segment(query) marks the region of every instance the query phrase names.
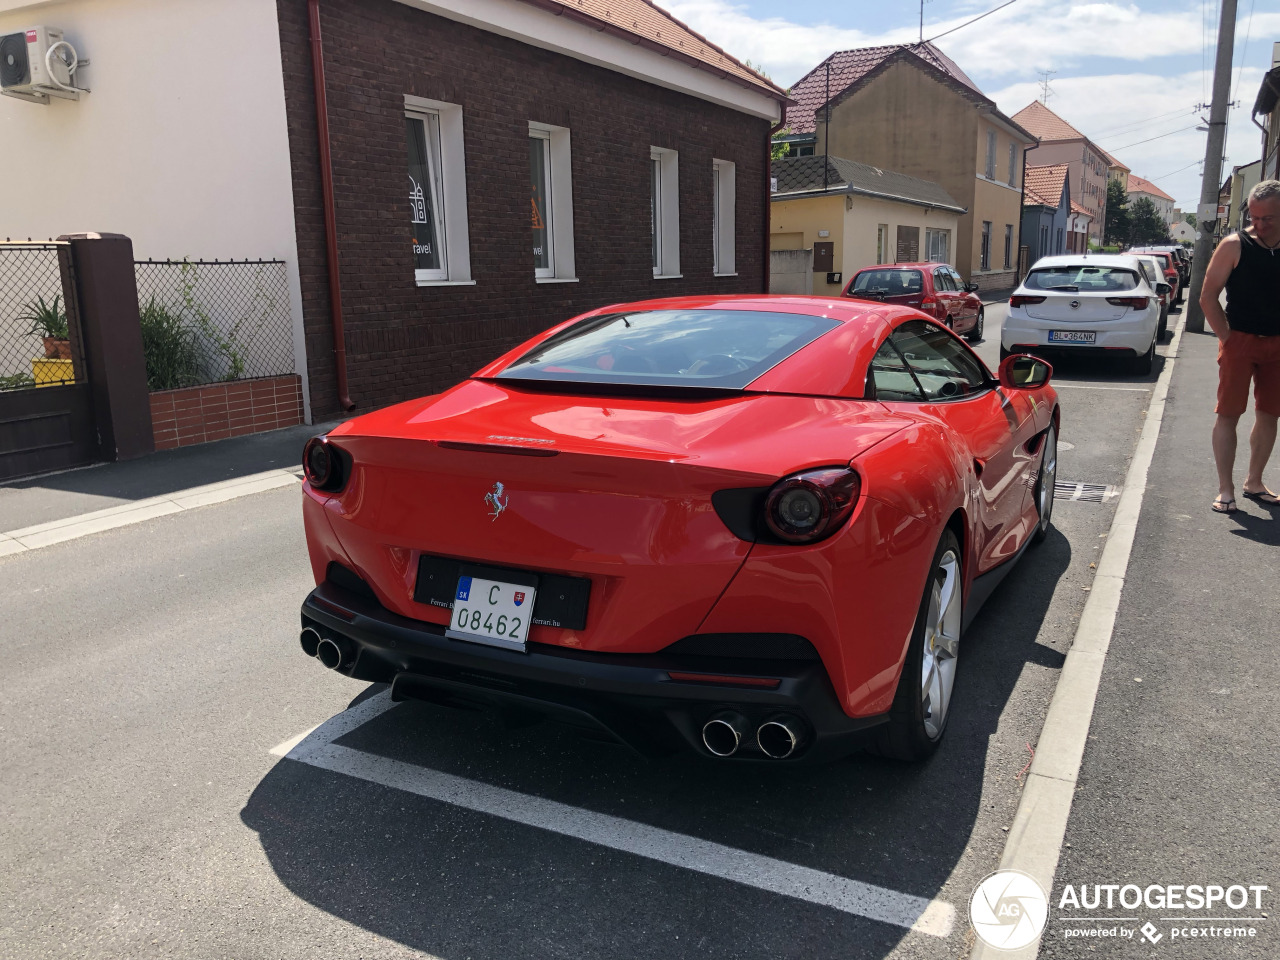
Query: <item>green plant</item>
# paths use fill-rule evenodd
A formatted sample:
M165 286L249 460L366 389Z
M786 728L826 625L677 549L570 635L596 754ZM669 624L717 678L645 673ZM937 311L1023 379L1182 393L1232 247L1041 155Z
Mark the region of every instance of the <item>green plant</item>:
M4 376L0 376L0 390L11 390L27 388L35 385L34 379L30 376L24 373L13 374L15 375Z
M30 321L32 325L28 330L28 334L57 339L68 339L69 335L68 319L60 304L61 296L58 294L53 297L52 303L46 303L40 295L35 300L26 304L24 313L19 314L17 320Z
M148 386L151 391L173 389L195 385L202 382L199 351L195 336L179 315L151 297L139 316L143 342Z

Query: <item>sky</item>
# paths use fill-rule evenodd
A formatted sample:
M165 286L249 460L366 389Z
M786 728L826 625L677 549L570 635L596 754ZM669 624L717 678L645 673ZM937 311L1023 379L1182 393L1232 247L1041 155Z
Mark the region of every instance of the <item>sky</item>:
M1199 202L1206 134L1194 129L1209 112L1195 107L1210 101L1221 0L1144 0L1016 0L1010 6L935 41L1008 116L1040 97L1043 72L1050 70L1048 107L1141 176L1154 182L1185 210L1194 211ZM920 6L916 0L659 0L659 5L741 60L748 60L785 88L837 50L920 39ZM1230 111L1223 178L1233 165L1251 163L1261 157L1261 133L1249 118L1262 78L1271 65L1273 43L1280 40L1280 4L1275 0L1238 0L1231 97L1240 104ZM998 6L1004 0L925 0L924 38L932 38Z

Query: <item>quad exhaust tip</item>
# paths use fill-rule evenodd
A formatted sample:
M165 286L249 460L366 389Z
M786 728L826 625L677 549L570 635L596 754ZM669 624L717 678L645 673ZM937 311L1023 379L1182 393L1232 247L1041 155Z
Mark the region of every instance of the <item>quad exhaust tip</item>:
M323 639L318 631L314 627L308 626L301 631L300 640L302 650L308 657L316 657L321 640Z
M735 754L741 745L748 729L747 720L738 714L726 712L714 716L702 727L702 740L708 751L718 757L729 757Z
M337 669L347 664L350 659L350 647L345 639L338 637L324 637L318 645L316 656L324 666L330 669Z
M756 733L757 745L764 754L773 759L785 759L793 755L800 745L803 737L803 727L796 718L784 715L773 718L760 725Z

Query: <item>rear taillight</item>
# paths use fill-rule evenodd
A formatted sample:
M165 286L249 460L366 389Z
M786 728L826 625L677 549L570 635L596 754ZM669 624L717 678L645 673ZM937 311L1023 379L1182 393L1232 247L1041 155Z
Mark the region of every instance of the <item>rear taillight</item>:
M327 492L338 492L344 487L350 472L350 458L324 436L318 436L309 440L304 448L303 461L304 473L310 486L315 490Z
M1029 304L1036 304L1043 303L1047 298L1043 296L1015 295L1010 297L1009 304L1010 307L1017 307Z
M1112 305L1130 307L1136 309L1145 309L1148 304L1148 298L1144 297L1108 297L1106 301Z
M857 473L844 467L832 467L806 471L784 478L776 483L768 494L765 505L765 521L770 532L787 543L813 543L828 537L838 529L852 513L860 493L860 479Z

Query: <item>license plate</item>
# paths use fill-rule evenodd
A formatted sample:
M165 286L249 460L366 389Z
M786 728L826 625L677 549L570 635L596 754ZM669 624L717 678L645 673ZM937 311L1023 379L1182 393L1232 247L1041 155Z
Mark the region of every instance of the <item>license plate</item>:
M1050 343L1086 343L1091 344L1096 342L1096 332L1086 331L1061 331L1055 330L1049 332L1048 339Z
M521 578L530 582L520 583L490 579L464 572L458 578L450 624L446 632L447 637L511 649L526 651L526 638L535 600L537 584L536 577Z

